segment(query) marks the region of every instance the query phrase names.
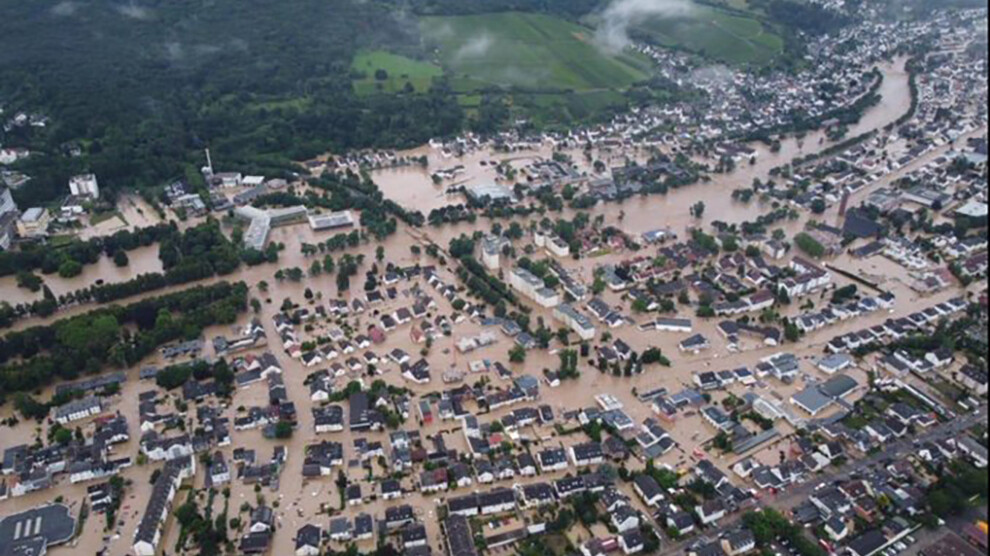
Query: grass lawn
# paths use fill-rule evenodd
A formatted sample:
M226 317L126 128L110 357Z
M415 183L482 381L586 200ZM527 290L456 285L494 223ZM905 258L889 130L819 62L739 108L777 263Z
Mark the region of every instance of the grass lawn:
M480 87L493 85L533 91L568 91L621 90L646 77L641 61L628 56L609 56L591 44L593 31L558 18L544 15L509 12L479 16L429 17L421 19L420 27L424 38L438 49L438 60L452 75L452 85L460 92L474 91Z
M71 234L62 234L58 235L53 235L48 238L49 245L54 248L64 246L69 244L76 240L76 236Z
M94 226L115 218L119 218L126 226L127 222L123 215L118 211L107 211L94 214L90 217L90 225Z
M720 61L733 64L752 64L761 65L769 62L783 52L783 40L755 19L736 15L712 7L699 5L690 14L678 17L650 17L636 26L635 31L650 37L658 43L666 46L680 48L705 55Z
M434 78L442 75L442 69L434 64L416 60L384 51L372 51L358 54L352 64L352 70L361 73L365 77L354 80L354 90L360 94L370 94L379 92L390 93L399 93L409 84L419 93L428 91ZM387 75L386 79L378 80L375 73L383 69Z

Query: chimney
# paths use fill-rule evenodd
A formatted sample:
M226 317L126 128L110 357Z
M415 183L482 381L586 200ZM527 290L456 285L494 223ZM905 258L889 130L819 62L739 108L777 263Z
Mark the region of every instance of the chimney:
M839 212L839 217L844 217L846 212L850 194L847 189L843 194L840 205Z

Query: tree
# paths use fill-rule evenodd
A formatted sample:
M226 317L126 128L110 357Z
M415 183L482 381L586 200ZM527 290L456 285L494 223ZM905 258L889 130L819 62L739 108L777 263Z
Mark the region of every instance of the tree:
M19 393L14 396L14 407L25 419L34 419L38 421L42 420L48 415L49 409L47 405L39 402L29 395L23 393Z
M26 289L32 292L38 292L41 288L43 281L40 277L29 271L19 271L16 276L17 286Z
M667 357L663 355L661 349L657 347L651 347L642 353L640 361L643 365L659 364L668 367L672 364Z
M68 259L59 265L58 270L59 276L63 278L71 278L79 275L82 271L82 265L74 260Z
M703 201L699 201L693 205L690 210L690 214L697 219L701 219L704 213L705 209L705 204Z
M801 330L793 322L789 320L785 320L784 325L784 336L787 342L796 342L800 340L801 336Z
M275 438L284 440L292 437L293 432L293 428L291 423L287 421L281 420L275 425L274 432Z
M117 267L126 267L129 263L129 259L127 253L122 249L117 251L114 255L113 259L114 263Z
M595 295L599 295L605 291L607 285L604 279L601 275L596 275L593 283L592 290Z
M713 439L713 446L723 452L728 452L732 450L733 443L731 439L724 431L720 431Z
M53 440L56 444L65 445L69 444L73 438L73 434L71 430L63 427L59 427L54 433Z
M794 244L802 251L808 255L815 258L821 258L825 253L825 248L815 239L810 235L804 232L801 232L794 236Z
M827 208L825 201L821 198L816 198L811 201L810 207L811 211L815 214L823 214Z
M385 250L383 246L379 245L376 249L376 260L380 262L384 260L385 256Z
M509 351L509 358L511 363L519 364L524 362L526 358L526 351L524 347L520 345L516 344Z

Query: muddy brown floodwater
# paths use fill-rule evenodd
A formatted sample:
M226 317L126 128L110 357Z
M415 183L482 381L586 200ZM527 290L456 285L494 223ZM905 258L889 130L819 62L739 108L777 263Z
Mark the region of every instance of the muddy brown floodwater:
M661 227L682 230L698 222L689 215L689 208L700 200L706 203L706 220L717 219L732 223L755 219L769 209L759 202L741 203L733 200L731 194L734 189L750 186L754 178L767 179L772 168L785 164L797 157L821 151L831 145L823 131L815 131L798 138L792 135L783 140L779 152L774 152L762 143L750 144L758 152L755 164L741 163L733 173L712 175L711 181L669 191L666 195L630 198L621 204L601 204L590 211L596 214L614 215L623 210L625 217L621 225L629 233L639 233ZM548 144L537 150L504 153L487 150L473 151L462 157L446 157L438 150L426 146L398 153L399 156L417 157L426 156L429 162L427 168L412 166L373 172L373 178L386 196L407 207L413 207L426 214L435 208L463 202L463 197L444 194L451 185L469 185L498 182L496 167L499 162L510 161L517 169L535 160L549 160L555 150ZM878 66L884 78L879 91L882 101L866 111L858 123L849 127L848 138L892 124L911 107L909 76L905 69L906 56ZM627 152L599 151L595 157L611 165L621 164L626 156L642 161L649 155L645 149L634 149ZM430 173L460 165L465 170L451 181L438 186L433 183ZM581 149L564 150L570 155L581 173L594 174Z
M931 296L918 295L898 278L887 278L882 286L898 296L893 311L874 313L809 334L799 343L780 349L744 342L739 352L731 352L716 327L718 321L693 318L696 330L711 340L712 348L696 356L678 352L679 333L643 332L630 325L610 332L640 352L651 346L660 347L673 363L670 368L655 367L636 377L620 378L599 373L582 360L580 378L553 389L543 386L541 403L550 404L557 412L595 405L594 395L606 392L616 396L637 424L652 415L649 406L638 401L634 393L663 386L674 392L691 383L693 372L751 366L767 355L786 350L802 358L803 376L792 385L764 381L750 388L734 384L728 391L739 396L750 390L768 398L785 400L809 383L824 378L809 360L820 355L826 342L840 333L859 330L960 294L955 287ZM306 377L312 370L273 348L282 365L289 398L297 404L300 427L286 445L290 454L277 491L263 490L259 493L235 479L230 485L229 517L236 516L242 503L257 504L260 494L269 505L277 505L277 529L271 554L288 554L294 551L293 534L303 523L317 523L326 529L330 513L339 513L339 498L333 477L304 482L301 472L305 446L325 439L343 443L346 459L354 458L353 441L360 436L388 444L388 433L314 435ZM765 178L772 167L825 147L819 133L811 133L803 141L787 138L777 154L760 145L756 165L742 165L732 174L715 176L710 183L674 190L668 194L595 207L592 212L605 214L613 225L620 210L626 212L621 226L632 234L667 225L679 231L694 223L688 208L700 199L706 202L706 218L735 222L754 218L767 209L754 202L747 205L731 201L731 190L749 185L754 177ZM300 254L301 243L314 243L330 237L301 225L274 229L270 240L287 244L278 264L246 268L226 279L243 280L252 287L252 295L264 301L259 316L271 340L278 338L271 321L285 297L303 303L303 291L309 286L323 301L338 295L332 276L316 276L297 283L275 281L276 269L296 266L308 270L311 261ZM103 516L90 516L72 544L50 550L53 555L94 554L106 547L108 556L127 555L150 490L149 478L156 464L129 467L122 475L131 481L117 524L105 533ZM467 321L457 325L453 336L439 339L426 354L433 370L434 382L423 386L405 383L394 366L384 368L383 378L391 384L407 386L418 396L443 389L439 374L452 367L462 370L471 384L486 375L496 387L505 385L494 376L467 372L472 361L505 361L512 341L500 335L497 344L463 356L454 347L456 340L481 332L480 324ZM440 188L433 185L427 169L408 168L375 172L374 177L388 198L425 212L448 203ZM444 247L454 237L489 225L483 221L476 225L460 224L411 232L405 227L383 242L387 261L400 265L437 264L432 258L414 255L410 248L427 238ZM903 58L884 67L883 102L869 110L850 135L887 125L906 111L910 103ZM99 277L108 281L122 281L140 272L160 270L156 246L130 253L131 265L119 270L108 259L86 269L82 276L69 280L45 277L56 294L82 287ZM689 469L696 461L694 454L714 433L697 414L684 414L669 430L680 445L660 460L675 469ZM459 179L471 183L495 180L494 167L481 161L551 156L549 148L530 153L492 154L478 151L460 159L443 159L432 149L425 147L402 155L428 155L433 170L462 163L468 171ZM165 363L157 355L128 370L129 379L108 410L122 412L129 420L133 439L115 451L135 458L138 451L138 394L154 387L137 379L138 367ZM426 496L415 493L400 501L372 500L342 512L352 517L361 511L380 517L388 505L411 504L426 524L433 549L442 547L436 509L444 496ZM87 485L69 486L64 478L56 488L0 502L0 512L5 514L38 505L61 495L77 512ZM854 260L842 255L832 263L855 274L897 277L905 270L884 259ZM263 440L260 431L231 431L232 445L222 449L229 463L234 448L256 448L259 461L268 461L277 442ZM414 415L404 426L425 435L443 434L449 447L464 452L467 446L456 422L417 423ZM233 419L240 408L267 404L267 387L262 383L239 389L223 414ZM400 296L378 310L391 311L411 304L410 288L417 285L438 302L436 314L452 314L452 307L421 280L400 283ZM24 422L2 431L3 447L32 442L37 435L45 435L49 425ZM547 351L532 351L524 363L512 366L514 373L538 376L543 369L557 369L558 357ZM413 342L407 325L393 332L384 344L371 348L381 356L398 347L413 355L424 347ZM389 472L375 463L370 470L348 468L350 480L361 484L365 496L377 493L377 481ZM520 432L539 446L578 443L580 435L557 437L551 428L533 428ZM613 252L599 258L577 261L561 261L588 282L594 264L620 261L631 253ZM4 300L33 299L15 286L11 277L0 280ZM170 519L162 545L165 551L173 554L179 528ZM376 243L367 243L349 252L365 254L368 267L374 262ZM348 319L354 329L363 330L375 317L369 314ZM772 462L779 446L769 446L751 456ZM308 339L337 325L319 322L312 333L296 330ZM628 306L619 294L608 292L603 297L612 306ZM213 327L203 334L208 341L218 334L231 334L230 327ZM866 369L854 368L848 373L862 385L867 383ZM513 408L506 408L481 416L483 423L503 416ZM448 283L457 283L452 268L441 267L440 276ZM736 458L711 456L726 472ZM345 299L361 294L361 278L357 277ZM254 286L263 279L272 286L264 295ZM202 487L205 474L201 465L193 486ZM12 410L9 404L0 408L0 419L9 418ZM533 314L553 323L549 312L537 309ZM223 496L216 496L214 515L223 509ZM46 321L25 318L17 328ZM792 317L798 310L795 303L782 311ZM162 403L158 411L167 413L174 403ZM91 308L87 306L60 313L57 317ZM809 297L817 305L824 303L817 293ZM40 399L49 399L51 390L38 392ZM412 490L414 482L407 477L402 486ZM841 286L848 282L837 274L833 280ZM532 240L516 242L519 250ZM547 476L516 481L549 480ZM372 540L358 546L370 550ZM241 325L254 315L243 315ZM716 402L728 393L716 393ZM503 261L503 272L512 262Z
M140 247L127 253L129 261L127 266L117 267L111 258L102 255L96 263L84 266L81 274L71 278L62 278L56 273L46 275L36 272L45 282L56 296L62 295L88 287L101 280L105 283L117 283L127 281L141 274L163 271L158 255L158 245L151 245L146 247ZM0 290L3 294L2 299L13 305L21 303L30 303L43 298L41 291L35 293L17 286L15 276L0 277Z

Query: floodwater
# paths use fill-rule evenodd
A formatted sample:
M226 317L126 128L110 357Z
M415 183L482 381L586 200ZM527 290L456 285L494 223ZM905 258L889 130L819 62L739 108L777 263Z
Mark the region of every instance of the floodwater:
M652 414L649 406L638 401L633 393L663 386L674 392L692 383L693 372L750 366L777 351L790 351L802 359L803 378L789 386L772 381L752 387L761 396L785 400L808 383L823 378L809 359L821 356L825 343L837 334L862 329L960 294L955 287L931 296L920 296L894 277L883 285L898 296L892 312L879 312L809 334L801 343L774 349L745 342L740 352L731 352L716 328L717 319L703 320L681 310L712 343L712 348L697 355L680 353L676 345L685 335L666 332L642 332L632 325L609 331L639 352L656 345L673 361L671 368L651 367L642 375L626 378L601 374L585 361L580 362L581 377L553 389L543 386L541 403L551 404L559 418L564 411L595 405L594 395L606 392L616 396L637 425ZM293 533L306 522L327 527L331 515L340 513L335 477L303 482L301 470L306 445L326 439L343 443L346 459L354 458L353 441L360 436L388 445L388 433L314 435L305 377L326 364L309 369L272 347L283 367L289 398L297 404L300 427L287 442L289 457L276 492L265 488L259 493L235 479L230 485L229 518L236 516L242 503L257 504L261 495L267 504L277 507L278 522L272 554L286 554L294 551ZM753 218L766 210L755 202L745 205L731 201L731 190L749 185L754 177L765 178L770 168L817 148L819 134L811 134L801 143L790 137L776 154L760 146L757 162L703 184L672 191L667 196L628 200L622 206L602 205L593 209L632 234L667 225L680 230L694 223L687 211L698 200L706 201L705 221L720 219L731 222ZM338 296L333 277L320 275L297 283L275 281L274 271L295 265L307 271L312 261L300 255L300 244L317 242L330 236L300 225L273 229L271 240L287 245L278 264L246 268L226 279L246 281L263 304L259 317L273 343L277 337L271 320L286 297L304 305L303 292L309 287L323 300ZM121 523L104 542L103 516L91 516L71 546L53 548L52 554L93 554L106 547L108 556L127 554L150 489L148 478L157 464L126 469L124 476L131 481L120 517ZM456 325L454 335L438 339L425 355L433 370L433 382L423 386L406 383L394 366L384 368L383 378L390 384L407 386L417 396L441 390L440 374L452 366L464 372L471 385L486 375L493 387L505 386L496 376L467 372L474 361L507 362L511 341L500 334L497 344L466 355L455 350L456 340L482 331L480 325L469 321ZM370 469L348 468L349 480L360 483L368 502L344 509L343 516L364 512L380 517L387 505L411 504L428 528L430 544L437 550L441 547L436 505L445 496L421 495L415 490L414 477L404 478L403 486L414 493L399 501L370 500L386 470L373 463ZM388 197L427 212L447 201L422 168L377 172L374 177ZM399 265L439 264L425 255L414 255L410 248L429 239L444 247L455 236L489 226L483 221L476 225L463 224L410 232L405 226L384 242L386 261ZM682 470L696 463L694 453L715 434L696 414L684 414L675 426L667 426L680 447L664 456L660 462ZM61 284L46 276L56 294L74 289L98 277L119 280L157 268L157 246L131 253L131 266L119 270L108 260L89 268L79 279ZM909 103L902 60L885 70L884 103L870 110L865 119L872 126L883 126L902 115ZM137 367L162 362L157 355L128 370L130 378L109 409L127 415L133 440L116 451L136 457L139 420L136 395L154 386L137 380ZM86 485L59 485L54 489L0 502L0 512L5 514L49 501L60 494L78 510ZM462 164L468 169L466 179L478 182L495 178L492 166L479 164L501 156L477 152L462 160L440 159L429 148L415 152L429 155L431 170ZM405 428L419 430L423 437L442 433L449 447L463 452L467 446L456 422L416 423L415 405ZM439 305L432 315L451 315L454 309L422 280L398 284L399 297L376 310L387 313L412 304L410 289L417 285ZM268 461L277 442L263 440L260 431L231 431L232 445L221 449L230 463L234 447L256 448L259 462ZM898 276L905 272L886 259L852 260L844 256L832 263L853 273ZM267 404L267 387L257 383L237 391L223 414L233 419L240 408ZM384 344L370 348L380 356L398 347L415 356L426 346L413 343L408 324L391 333ZM539 376L543 369L557 369L558 357L550 352L532 351L524 363L510 366L515 373ZM31 442L50 425L24 422L2 431L4 447ZM312 339L335 325L363 331L376 317L370 313L335 323L317 323L310 333L297 326L301 339ZM548 427L520 431L535 447L580 442L582 435L559 437ZM560 261L588 282L592 264L620 261L633 254L619 251L587 261ZM173 554L179 527L170 519L162 545ZM365 270L375 262L375 242L349 251L366 255ZM605 301L630 315L628 304L618 293L606 292ZM0 284L5 299L25 295L6 277ZM727 471L736 458L710 455L714 462ZM457 284L453 269L441 266L439 273L446 283ZM231 333L229 327L214 327L204 333L205 339ZM360 272L345 299L361 294L362 276ZM483 423L499 418L514 408L505 408L480 417ZM848 371L861 385L866 384L866 368ZM554 323L549 311L536 309L532 317ZM774 458L778 448L770 446L753 457ZM270 284L270 291L262 295L255 287L262 279ZM0 407L0 420L11 416L10 404ZM204 482L202 465L193 483L198 489ZM740 396L749 389L735 384L729 391ZM797 302L782 312L788 317L798 312ZM214 515L222 509L223 496L216 496ZM514 245L519 253L531 239L527 238ZM25 318L17 328L43 321ZM823 303L819 293L809 297L817 306ZM455 494L492 487L476 485ZM837 274L833 280L840 286L848 282ZM168 412L173 404L167 401L158 411ZM724 392L714 393L716 403L728 395ZM59 315L89 310L80 306ZM616 221L620 209L626 216L620 224ZM238 324L243 324L254 315L243 315ZM521 156L549 156L545 151ZM49 390L38 394L48 400ZM550 480L545 476L527 480Z
M751 144L758 154L754 164L740 163L732 173L711 175L711 181L673 190L662 196L634 197L621 204L601 204L590 211L595 214L613 215L622 211L625 217L619 225L627 232L635 234L663 227L681 231L698 223L689 213L690 207L701 200L706 204L704 220L718 219L731 223L751 220L768 211L770 207L755 200L749 203L740 203L730 198L733 190L750 186L755 178L767 180L771 169L787 163L797 157L820 151L830 146L823 131L815 131L800 137L790 136L782 140L780 151L774 152L761 142ZM440 150L426 146L397 154L412 157L426 156L429 162L428 167L412 166L373 172L372 176L385 195L404 206L414 207L426 214L432 209L463 202L462 196L444 194L447 187L491 183L507 183L498 180L497 165L506 160L517 170L536 160L550 160L554 150L549 144L537 150L506 153L479 149L458 158L445 156ZM879 91L883 101L867 110L858 123L850 127L847 138L890 125L910 108L909 76L905 70L906 56L880 66L884 78ZM594 157L610 166L621 164L626 157L643 162L648 155L646 149L633 149L625 153L602 149ZM592 176L594 172L581 149L563 151L570 156L580 173ZM442 185L433 184L431 173L456 167L461 165L464 171ZM715 160L702 161L713 165Z
M733 190L750 186L754 178L767 180L771 169L801 156L827 148L828 144L823 132L813 132L800 139L792 136L782 140L780 150L774 154L766 145L755 143L751 145L757 152L756 164L741 163L732 173L711 175L711 181L671 190L665 195L629 198L620 204L600 204L590 210L593 215L602 214L610 218L621 213L622 222L610 222L633 235L659 228L669 228L682 235L687 228L716 219L732 224L752 220L770 210L770 206L755 199L749 203L736 202L730 197ZM451 186L499 182L496 164L507 161L517 169L537 160L548 160L554 152L548 144L538 150L506 153L476 150L460 158L447 158L437 149L425 146L398 154L405 157L428 156L428 168L415 165L373 172L372 176L385 195L406 207L413 207L425 214L434 209L463 202L462 196L444 193ZM860 122L850 128L849 137L887 126L908 110L910 103L908 76L904 68L906 57L880 67L885 78L880 89L882 102L868 110ZM97 264L86 267L80 276L63 280L55 274L43 277L57 296L84 287L101 278L108 283L126 281L141 273L161 271L160 262L157 258L157 245L129 253L130 265L119 269L106 257ZM0 278L0 290L5 300L14 305L39 299L41 295L17 288L14 277ZM139 198L127 197L123 205L131 208L124 212L129 223L140 215L157 221L154 212ZM606 150L596 153L595 158L617 165L627 156L643 161L646 150L637 149L628 153ZM470 233L474 228L448 226L443 229L429 228L427 233L442 246L462 231ZM440 186L433 183L430 173L459 166L464 166L464 173ZM593 173L581 149L567 152L581 172ZM272 241L281 241L297 232L298 227L272 230ZM701 200L706 204L704 220L699 220L690 215L690 207ZM801 229L802 221L792 222L782 221L778 225L790 233ZM85 310L84 306L60 312L55 318ZM24 319L15 325L17 329L36 319ZM254 283L264 278L249 277L247 281ZM255 274L253 269L247 271L248 276ZM258 267L267 273L268 266ZM280 266L293 266L281 261Z
M673 363L671 368L655 367L636 377L622 378L601 374L581 361L582 377L553 390L544 386L541 403L549 403L559 416L565 410L595 405L594 396L605 391L617 397L637 424L652 414L650 408L636 400L633 390L644 391L662 386L674 391L690 384L693 372L751 366L763 357L782 350L747 344L740 353L730 353L715 328L717 321L695 320L695 329L712 340L712 349L697 355L681 354L676 346L683 334L641 331L629 326L611 332L640 351L650 346L660 347ZM352 441L359 436L349 432L315 436L304 379L312 370L276 351L283 366L289 396L299 407L300 428L287 443L289 458L276 493L265 489L260 493L268 504L278 504L279 528L272 554L291 552L293 531L306 522L328 525L331 511L338 512L339 497L332 477L303 482L301 470L304 446L325 439L344 443L346 459L354 456ZM453 347L458 338L476 334L482 329L473 322L458 324L454 336L436 341L427 356L434 370L434 383L421 386L405 383L394 367L386 368L383 378L391 384L404 385L419 395L442 389L438 375L452 365L465 372L473 360L505 361L511 342L502 336L496 345L462 356ZM896 280L884 285L898 294L897 306L892 313L877 313L810 334L801 344L785 347L803 359L819 356L825 343L835 335L875 324L889 317L902 315L958 294L951 290L932 296L918 296ZM123 475L132 481L120 517L119 537L108 542L109 554L126 554L149 489L148 478L156 464L129 468ZM307 286L327 298L336 295L332 277L318 277L299 284L273 281L270 266L264 271L252 268L251 279L267 279L272 285L260 316L271 339L276 338L271 319L286 296L302 303L302 291ZM670 430L680 447L663 457L660 462L682 470L694 464L693 453L713 436L714 431L696 414L683 416ZM434 546L440 546L435 496L415 494L396 502L371 501L345 510L344 516L365 512L381 516L386 506L407 503L420 510ZM86 485L60 487L0 503L3 513L31 507L60 495L77 506ZM136 439L138 420L136 394L153 387L136 379L137 369L130 369L131 379L109 409L127 415ZM52 554L93 553L104 546L102 516L90 516L75 546L54 549ZM277 443L261 439L260 431L232 431L232 445L223 450L229 462L234 447L256 448L259 461L266 461ZM809 381L823 378L808 361L801 363L807 377L787 387L774 382L752 388L762 396L785 400ZM413 417L405 426L427 435L443 433L449 447L461 451L467 448L455 422L420 426ZM224 414L233 418L240 406L265 405L268 391L262 383L238 391ZM868 261L841 260L834 263L853 272L892 275L900 271L890 261L876 259ZM408 249L410 237L399 235L386 242L387 259L403 265L430 261L415 257ZM423 347L410 341L407 324L390 335L385 344L371 348L380 356L397 347L415 355ZM512 366L515 372L537 375L545 368L556 369L558 359L550 353L533 351L524 364ZM352 481L359 481L366 496L374 493L377 481L388 472L375 464L370 472L356 467L347 471ZM231 485L230 517L234 517L242 503L257 504L258 492L235 480ZM581 436L556 437L550 428L522 431L540 446L579 443ZM37 432L35 423L23 423L3 432L6 446L32 441ZM290 254L309 234L286 228L280 232ZM379 309L384 312L410 305L411 299L401 294L399 298ZM171 553L178 534L174 521L169 525L164 546ZM348 323L359 330L370 322L372 315L350 318ZM712 455L712 460L726 470L737 459ZM618 294L606 293L605 300L612 305L628 307ZM436 297L439 308L434 314L451 314L453 310L444 299ZM133 456L138 451L135 439L116 450ZM511 407L480 417L485 423L511 411ZM204 337L231 333L227 327L212 327ZM861 384L866 384L865 369L848 371ZM373 433L361 436L387 444L386 433ZM441 268L441 277L454 284L453 272ZM769 447L755 457L774 457L776 448ZM748 388L736 385L729 390L740 397ZM202 468L192 484L201 488L204 476ZM310 334L316 335L335 324L323 323ZM360 249L371 261L374 244ZM218 495L213 511L220 512L223 497ZM414 489L414 479L406 478L403 487ZM7 418L11 408L0 408L0 418ZM534 314L550 321L549 313L537 310ZM160 411L170 411L171 401L160 405ZM401 283L400 292L406 292L413 284ZM503 386L497 378L488 376L495 386ZM483 375L468 375L472 384ZM163 363L157 356L144 363ZM727 394L715 393L716 402ZM420 280L421 289L433 291ZM542 477L528 480L547 480L553 477ZM482 491L491 487L474 485ZM309 338L300 326L297 331Z
M129 261L127 266L117 268L111 257L103 256L94 264L84 266L80 275L70 278L63 278L56 273L45 275L36 270L35 272L49 287L55 296L58 296L89 287L101 279L105 284L125 282L141 274L157 272L162 272L162 266L158 256L158 244L143 247L139 247L127 253ZM16 276L0 277L0 290L3 300L13 305L32 302L43 298L42 291L34 292L17 287Z

